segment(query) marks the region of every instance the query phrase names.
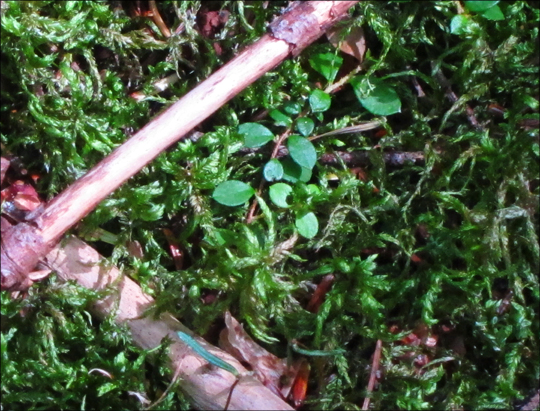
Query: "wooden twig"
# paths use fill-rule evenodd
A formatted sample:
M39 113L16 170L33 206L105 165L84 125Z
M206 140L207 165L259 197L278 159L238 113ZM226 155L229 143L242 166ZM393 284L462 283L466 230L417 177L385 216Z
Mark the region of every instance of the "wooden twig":
M2 289L18 290L27 287L28 274L42 257L51 249L66 231L97 206L100 202L172 144L176 142L245 88L291 55L297 55L343 16L357 1L326 2L321 1L295 2L270 24L271 34L265 35L156 118L49 203L42 213L35 213L28 224L19 224L3 235L2 246Z
M143 292L139 285L112 266L90 246L74 237L68 237L61 245L57 245L44 259L44 263L56 272L59 278L64 281L74 280L80 285L89 289L102 290L114 288L115 292L109 294L103 299L96 302L91 308L93 314L102 319L112 315L116 323L127 325L134 344L143 349L150 350L159 346L167 336L172 342L169 348L169 367L173 383L178 378L180 389L189 397L195 409L223 410L230 394L230 409L241 410L262 409L293 410L288 404L257 380L248 376L241 378L231 394L231 387L239 380L228 371L211 366L178 337L177 331L190 332L181 323L169 314L163 313L158 321L144 314L155 304L153 298ZM234 357L211 345L199 337L193 336L206 351L230 364L241 373L246 373L245 369Z
M367 122L335 130L329 132L307 138L311 141L324 137L335 135L358 133L365 131L371 130L377 128L381 126L382 122L378 120Z
M524 404L517 408L520 411L532 411L539 410L540 408L540 389L535 392L526 400Z
M156 5L156 4L155 0L149 0L149 6L152 13L152 16L154 21L160 30L163 36L167 38L171 37L171 33L169 29L163 20Z
M382 340L378 339L376 343L375 353L374 351L369 383L368 381L367 393L366 397L363 403L362 410L369 410L370 396L373 390L377 379L377 375L380 363L381 354L382 348Z
M447 98L454 106L448 111L450 113L458 107L459 103L459 98L452 89L450 83L443 73L440 68L435 72L435 77L441 86L445 88L445 94ZM470 123L473 127L477 129L481 129L482 127L478 122L475 115L474 110L469 104L465 104L465 109L466 115ZM432 67L434 67L434 63L432 63ZM445 114L445 118L447 117Z
M345 152L325 153L318 159L322 163L332 165L337 165L341 162L339 159L349 166L359 166L371 164L368 151L355 151L353 152ZM382 153L384 163L389 166L402 166L407 163L418 164L422 164L424 161L424 152L390 152Z

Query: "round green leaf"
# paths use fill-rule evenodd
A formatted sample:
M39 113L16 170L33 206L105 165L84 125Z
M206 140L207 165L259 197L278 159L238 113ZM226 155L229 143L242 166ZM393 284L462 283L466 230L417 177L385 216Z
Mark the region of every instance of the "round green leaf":
M316 162L317 158L316 151L312 143L304 137L293 135L288 138L287 142L287 146L290 154L292 158L296 163L305 168L312 169Z
M332 53L319 53L310 58L309 62L312 68L324 76L328 81L332 82L335 78L343 62L343 58Z
M493 1L484 0L480 1L464 1L465 7L469 10L473 12L480 13L485 11L493 7L498 3L499 3L499 0Z
M309 101L312 110L314 113L321 112L328 110L331 104L331 99L330 95L321 90L317 89L310 94Z
M278 110L272 110L269 114L270 117L275 120L275 125L278 126L283 126L288 127L290 126L292 122L291 118L286 115L280 111Z
M317 185L313 184L309 184L308 186L307 184L307 188L310 194L315 196L320 194L320 190Z
M282 160L282 164L284 172L283 179L292 183L296 183L298 181L307 182L311 179L312 173L311 168L306 168L302 167L295 162L288 156Z
M504 15L499 7L500 6L493 6L481 14L484 17L490 20L497 21L504 20Z
M316 235L318 231L318 220L313 212L309 212L297 218L295 224L298 231L303 237L310 239Z
M259 147L265 144L269 141L271 141L274 137L273 133L267 128L257 123L243 123L238 128L238 132L244 139L246 147L253 148Z
M304 136L309 136L312 132L314 128L314 123L312 119L304 117L302 117L297 120L296 125L297 130Z
M286 208L290 207L286 200L287 196L294 190L288 184L282 183L276 183L271 186L269 190L269 195L272 202L279 207Z
M302 110L302 104L298 102L288 102L284 104L284 110L287 114L291 115L295 115L299 114Z
M283 176L284 172L283 167L280 162L276 159L271 159L265 166L263 172L265 179L270 182L280 180Z
M218 185L213 192L212 197L221 204L228 206L237 206L245 203L256 192L253 188L247 184L237 180L229 180Z
M379 79L371 79L368 81L363 81L358 76L350 80L359 101L368 111L376 115L390 115L401 111L401 103L399 97L394 89Z
M460 35L466 33L470 30L468 28L470 24L470 19L463 15L457 15L452 18L450 25L450 29L452 34Z

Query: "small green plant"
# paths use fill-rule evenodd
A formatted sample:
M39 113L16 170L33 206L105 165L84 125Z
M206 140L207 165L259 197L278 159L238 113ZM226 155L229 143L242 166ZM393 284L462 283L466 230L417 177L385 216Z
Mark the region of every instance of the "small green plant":
M266 182L274 183L269 187L269 197L273 204L283 209L291 208L295 215L295 225L301 235L307 238L312 238L318 233L318 221L309 201L304 203L294 202L290 204L286 201L289 195L295 197L302 188L296 183L305 183L310 180L317 160L317 154L314 146L306 137L314 130L314 121L307 117L299 117L296 121L296 129L303 135L290 135L287 140L288 156L282 160L275 158L270 159L262 168L262 174ZM228 180L218 184L213 193L213 198L219 203L229 206L237 206L245 203L255 194L255 190L246 183L235 180ZM273 140L275 136L267 127L256 123L243 123L238 128L238 134L243 140L246 148L258 148ZM309 97L309 103L313 113L322 113L330 107L330 96L320 90L314 90ZM294 123L290 117L278 110L274 110L272 117L275 121L275 126L289 126ZM284 180L294 184L294 186L279 181Z
M315 120L302 111L302 105L299 101L297 104L287 104L282 110L274 109L269 114L274 121L274 126L291 128L292 124L300 135L286 135L289 155L282 159L272 158L262 168L262 173L265 180L272 184L269 188L269 198L275 206L295 213L295 226L301 236L310 239L318 234L319 222L315 213L313 212L317 196L320 192L315 184L310 184L306 187L301 184L309 182L312 178L317 159L317 153L315 147L308 137L312 134L315 128ZM356 76L351 78L350 82L361 105L373 115L390 115L400 112L401 102L397 93L392 87L380 79ZM214 190L213 197L219 203L228 206L238 206L247 202L256 192L252 187L242 181L228 180L219 184ZM238 128L237 133L243 140L245 148L257 149L276 139L279 145L283 139L277 139L271 130L259 123L243 123ZM343 61L341 57L328 53L319 53L312 56L309 60L311 67L325 77L331 85ZM331 95L320 89L315 89L310 92L308 99L309 107L307 111L320 123L323 113L331 108ZM308 197L299 193L307 189ZM281 182L279 180L285 180L294 186ZM286 201L289 196L293 198L292 202ZM295 119L290 117L296 115Z
M477 14L489 20L496 21L504 20L505 16L498 5L499 1L495 0L496 1L464 1L465 6L468 11L474 14ZM467 34L479 29L479 28L470 15L464 14L458 14L452 18L450 25L451 32L458 35Z

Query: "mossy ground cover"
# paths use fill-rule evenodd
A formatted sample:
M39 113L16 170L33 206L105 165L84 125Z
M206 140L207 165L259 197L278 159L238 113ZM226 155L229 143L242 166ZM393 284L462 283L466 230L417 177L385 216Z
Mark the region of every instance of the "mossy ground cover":
M371 398L375 409L505 409L527 396L539 381L538 195L539 187L538 96L538 2L499 2L499 14L463 9L459 2L363 2L354 7L352 25L364 29L367 51L362 70L354 81L383 82L399 97L400 111L382 118L371 113L349 84L331 93L331 107L317 111L308 100L315 90L330 86L356 67L358 62L322 39L264 76L200 126L202 137L177 143L108 198L73 231L83 238L99 227L114 235L91 243L155 297L158 311L168 311L213 342L228 309L256 340L282 358L293 338L312 350L346 349L343 355L313 359L305 409L361 409L376 341L383 340L379 384ZM133 2L2 2L2 149L40 177L36 186L44 199L51 199L156 115L258 38L285 2L164 2L157 4L167 26L179 32L166 39L153 21ZM162 362L166 347L151 362L111 320L99 321L87 312L97 295L72 284L60 284L53 276L32 288L24 300L12 300L2 292L2 405L10 409L137 409L158 398L168 383ZM384 131L337 135L312 141L318 155L337 151L366 152L370 160L360 171L340 162L336 165L315 164L310 177L293 183L285 208L272 203L267 184L261 193L261 210L250 225L244 220L251 203L229 208L211 198L215 187L227 180L239 180L257 189L270 152L244 150L239 124L258 122L277 135L304 122L301 117L311 118L316 135L376 118L384 120ZM344 61L335 80L330 80L312 67L315 56L339 55ZM334 274L334 283L316 314L305 309L316 285L327 274ZM297 230L296 217L308 211L317 216L317 233L290 241ZM424 161L397 166L385 163L383 153L423 151ZM171 229L185 255L182 271L175 268L164 229ZM190 408L180 393L172 393L155 409ZM157 94L154 83L176 72L181 80ZM129 243L140 242L145 256L133 257ZM423 334L435 343L412 344L410 336ZM214 26L203 19L212 11L221 11ZM148 96L142 101L129 96L136 91ZM449 86L458 100L450 101ZM466 111L472 108L477 125Z

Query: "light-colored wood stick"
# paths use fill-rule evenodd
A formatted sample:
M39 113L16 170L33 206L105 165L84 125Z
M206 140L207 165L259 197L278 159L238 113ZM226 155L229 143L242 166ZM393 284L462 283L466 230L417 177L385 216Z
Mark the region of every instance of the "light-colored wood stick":
M47 207L41 218L41 232L44 242L56 241L69 228L90 212L107 196L136 173L168 147L182 137L252 83L280 63L289 56L291 44L286 41L278 40L271 35L267 34L203 82L151 122L52 201ZM338 14L342 15L354 2L319 2L308 2L313 4L312 16L317 27L328 25L328 20L335 21ZM309 31L314 29L310 26L297 26ZM289 14L285 14L279 21L286 21Z
M56 272L59 278L64 281L73 280L87 288L97 290L114 289L115 291L102 300L96 302L92 308L92 313L101 319L113 314L116 324L126 324L130 330L133 343L143 349L152 349L158 347L166 336L173 341L169 349L169 364L171 379L175 373L180 380L179 387L190 399L194 408L206 410L223 410L236 378L230 372L211 366L179 339L176 332L188 330L170 314L163 313L158 321L144 314L154 303L153 298L144 293L138 284L112 266L90 246L78 239L71 236L55 247L44 259L44 263ZM250 410L257 409L280 410L294 410L289 405L253 377L245 376L240 379L232 392L229 406L230 410ZM206 350L232 365L240 372L245 373L245 369L234 357L211 345L202 339L195 337Z
M48 252L67 230L90 212L105 198L173 143L177 141L240 92L289 56L297 54L346 14L347 10L358 1L309 1L305 2L292 2L285 12L270 24L271 34L267 34L236 57L166 110L49 203L41 214L35 216L33 228L22 223L12 228L2 243L2 289L23 289L28 283L28 274L42 257Z

